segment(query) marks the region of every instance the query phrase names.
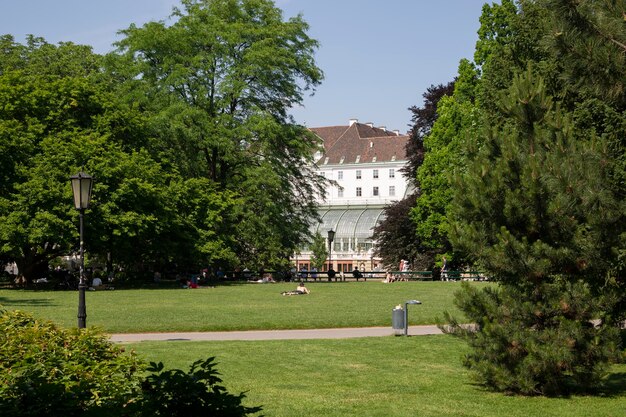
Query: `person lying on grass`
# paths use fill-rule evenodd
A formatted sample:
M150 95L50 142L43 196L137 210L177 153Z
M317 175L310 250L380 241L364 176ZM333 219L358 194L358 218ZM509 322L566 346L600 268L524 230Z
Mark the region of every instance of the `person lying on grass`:
M300 282L295 291L288 291L282 292L282 295L301 295L310 294L310 290L306 288L306 287L303 282Z

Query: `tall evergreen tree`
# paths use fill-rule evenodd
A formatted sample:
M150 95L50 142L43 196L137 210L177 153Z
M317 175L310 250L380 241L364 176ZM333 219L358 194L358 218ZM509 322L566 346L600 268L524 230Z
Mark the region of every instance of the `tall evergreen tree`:
M619 302L620 279L615 270L618 255L616 251L623 233L624 204L613 191L609 176L612 163L604 139L593 136L584 141L577 139L570 116L564 113L545 92L545 83L528 69L526 73L516 77L512 86L498 101L505 121L489 128L480 138L468 138L469 165L455 182L453 242L500 284L500 289L476 292L467 286L457 297L458 305L478 327L470 331L462 327L450 316L451 332L466 337L475 350L466 356L466 365L478 371L480 381L495 389L529 394L566 392L574 387L588 387L599 382L607 362L616 357L618 342L614 303Z

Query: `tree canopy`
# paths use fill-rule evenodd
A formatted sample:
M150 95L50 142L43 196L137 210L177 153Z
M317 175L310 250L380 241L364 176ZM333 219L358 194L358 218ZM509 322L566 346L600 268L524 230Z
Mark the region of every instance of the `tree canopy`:
M77 244L77 212L72 208L69 176L83 168L95 177L92 205L87 213L85 242L90 258L135 271L176 267L182 272L205 266L277 267L283 265L296 247L308 238L308 226L316 217L315 197L324 182L309 167L320 144L307 129L294 123L287 112L324 78L313 57L318 43L307 36L308 26L301 16L283 20L281 10L268 0L183 0L173 13L173 23L153 22L123 30L117 51L102 57L92 52L90 47L66 43L55 46L33 36L22 46L9 35L0 38L0 161L4 167L0 177L0 256L3 261L15 261L29 281L44 275L50 258L73 251Z
M560 394L579 389L589 389L601 383L607 363L617 358L620 344L617 328L626 316L624 268L623 256L626 239L624 169L624 139L623 70L606 64L607 56L623 54L621 43L626 30L623 24L624 2L588 2L531 0L484 7L475 59L479 65L473 110L479 117L478 129L456 139L455 155L464 161L455 167L450 177L452 190L445 214L448 235L455 249L500 285L496 288L478 291L466 286L457 295L457 304L477 328L465 329L450 315L451 332L465 338L473 349L465 358L465 364L476 371L477 379L491 389L528 394ZM441 114L432 132L447 120ZM587 55L583 69L579 57L583 50ZM598 78L599 71L605 71L605 79ZM470 122L471 118L461 116L460 121Z

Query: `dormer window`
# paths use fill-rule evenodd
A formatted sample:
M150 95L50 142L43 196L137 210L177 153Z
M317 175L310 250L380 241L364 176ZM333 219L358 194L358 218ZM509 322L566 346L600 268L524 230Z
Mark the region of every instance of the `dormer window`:
M372 160L373 163L377 161L377 157L375 155L374 157L373 155Z
M329 161L329 157L326 157L324 161L324 165L327 165Z
M342 164L344 163L345 158L343 155L340 159L339 163Z
M393 155L391 159L391 161L396 161L396 155Z
M358 155L356 157L355 163L359 163L360 161L360 157L362 156Z

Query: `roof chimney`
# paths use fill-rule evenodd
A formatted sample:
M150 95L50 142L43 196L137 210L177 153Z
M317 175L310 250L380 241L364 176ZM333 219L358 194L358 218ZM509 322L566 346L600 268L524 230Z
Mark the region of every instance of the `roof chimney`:
M349 126L351 126L356 123L358 123L358 119L354 118L353 119L349 119Z

